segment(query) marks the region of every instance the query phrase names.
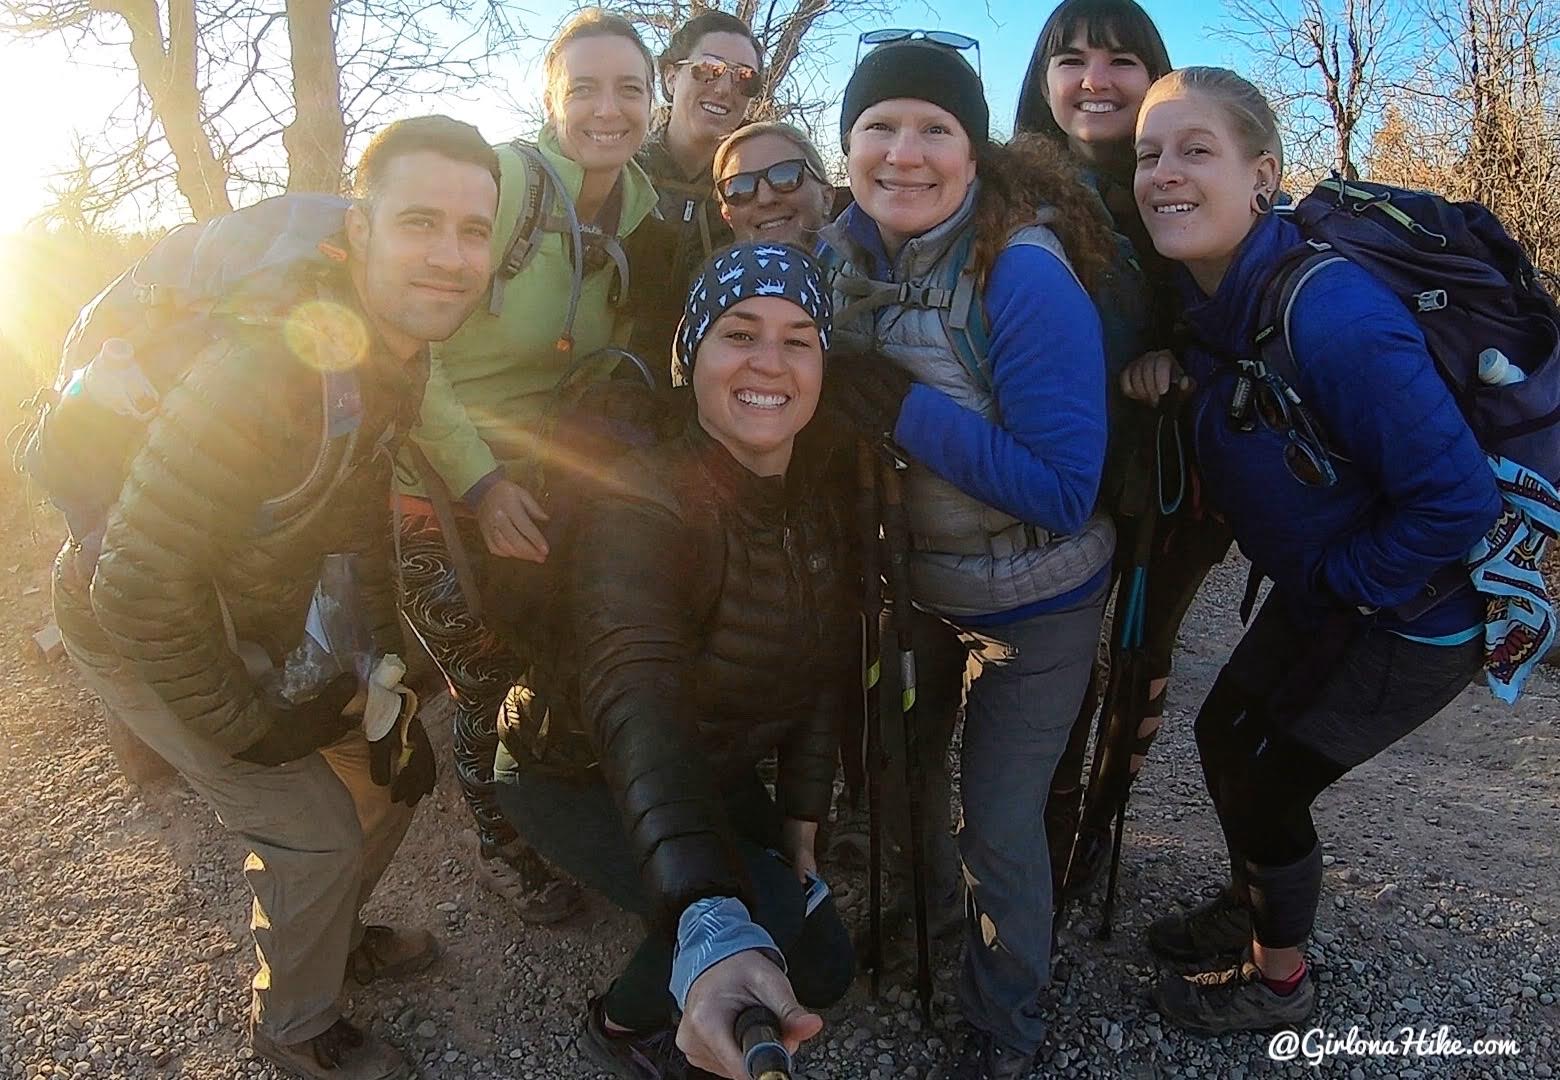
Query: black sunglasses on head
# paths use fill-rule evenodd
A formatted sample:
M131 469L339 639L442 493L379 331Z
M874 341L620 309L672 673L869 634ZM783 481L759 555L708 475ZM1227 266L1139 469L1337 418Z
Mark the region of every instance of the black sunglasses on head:
M728 204L741 205L755 198L757 194L759 181L763 180L777 194L787 194L798 190L808 176L822 184L827 183L805 159L788 159L773 164L764 169L737 173L719 180L717 187L722 200Z
M883 45L912 40L923 40L958 51L974 49L976 73L981 74L980 42L974 37L950 31L894 28L865 31L859 35L856 62L859 66L863 47L873 48Z

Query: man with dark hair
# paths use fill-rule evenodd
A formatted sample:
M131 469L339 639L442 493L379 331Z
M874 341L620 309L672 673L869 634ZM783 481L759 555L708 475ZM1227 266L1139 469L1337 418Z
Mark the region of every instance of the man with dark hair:
M410 1075L399 1051L342 1017L339 1000L347 974L362 982L414 972L432 963L438 947L429 933L363 925L358 914L400 843L417 800L434 787L433 753L415 716L397 716L394 744L367 741L368 720L351 706L362 672L336 676L311 698L290 684L326 555L346 555L369 660L400 652L390 517L390 447L416 417L427 368L427 342L449 337L487 293L498 165L477 129L440 116L392 123L368 146L358 172L359 200L346 209L340 236L319 248L338 253L283 301L254 311L252 276L226 294L237 318L191 323L190 333L146 339L146 365L160 349L188 350L181 377L162 393L100 535L99 555L75 538L55 566L55 607L66 648L87 683L135 734L174 766L250 849L243 871L255 897L251 925L261 966L253 982L251 1047L292 1075L327 1080L386 1080ZM200 235L220 239L220 219ZM128 342L115 339L121 364Z

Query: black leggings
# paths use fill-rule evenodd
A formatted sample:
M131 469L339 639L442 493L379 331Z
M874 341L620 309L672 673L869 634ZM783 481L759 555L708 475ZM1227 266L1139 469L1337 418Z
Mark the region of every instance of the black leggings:
M516 836L493 797L492 765L498 744L496 717L507 693L524 671L524 661L484 622L473 617L467 605L441 528L433 515L407 512L399 520L403 615L444 676L455 703L453 726L453 755L462 794L474 818L484 854L490 857L513 845ZM474 520L464 519L458 525L475 573L482 575L486 560L485 543Z
M780 811L752 773L723 793L726 812L754 891L753 919L767 930L786 958L789 979L799 1001L810 1008L825 1008L844 996L854 976L854 956L850 936L829 896L810 916L804 915L804 892L791 867L769 854L768 848L779 848ZM598 780L577 781L517 765L507 751L499 750L494 788L499 804L518 831L544 857L625 910L644 915L649 907L619 815L607 786ZM668 988L675 944L669 935L652 931L643 939L604 998L604 1010L614 1023L644 1034L671 1026L676 1004Z
M1450 646L1428 645L1377 628L1354 614L1340 614L1321 627L1298 625L1276 597L1266 603L1225 666L1198 714L1195 730L1207 788L1217 810L1231 857L1232 884L1253 908L1256 939L1274 948L1298 946L1308 938L1320 893L1320 846L1309 809L1317 796L1354 767L1369 760L1437 714L1469 683L1483 663L1482 639Z

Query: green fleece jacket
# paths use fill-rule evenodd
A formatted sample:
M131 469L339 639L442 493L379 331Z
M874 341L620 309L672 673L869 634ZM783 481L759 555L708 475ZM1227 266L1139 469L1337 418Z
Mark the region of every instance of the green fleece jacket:
M484 303L447 342L435 345L419 422L410 434L456 499L466 496L482 481L502 468L509 478L517 480L527 437L556 383L569 367L571 357L556 346L564 329L572 278L571 259L563 232L547 232L526 269L506 283L501 313L494 317ZM574 328L574 358L584 357L606 345L624 343L629 329L626 314L610 305L609 294L615 275L611 262L585 276ZM525 169L518 152L505 144L496 148L502 169L501 198L494 236L495 266L509 240L525 199ZM644 171L633 161L624 167L618 237L629 235L654 209L657 195ZM551 127L544 129L536 144L564 182L570 199L578 197L584 170L562 152ZM404 451L397 472L402 493L424 495L416 470Z

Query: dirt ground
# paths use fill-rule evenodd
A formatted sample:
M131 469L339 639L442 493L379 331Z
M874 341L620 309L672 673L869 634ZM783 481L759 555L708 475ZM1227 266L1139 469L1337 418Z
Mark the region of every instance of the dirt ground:
M102 738L102 707L78 685L67 661L45 664L32 656L31 634L47 621L50 538L34 544L15 510L0 526L0 1011L0 1077L237 1078L275 1075L244 1049L243 1025L254 958L247 932L248 896L240 871L243 850L180 783L139 790L120 777ZM1560 1020L1560 891L1555 875L1560 819L1560 682L1550 668L1512 710L1475 686L1437 719L1340 783L1317 807L1327 861L1325 897L1310 958L1322 986L1318 1026L1342 1036L1446 1027L1454 1038L1513 1038L1516 1056L1458 1059L1438 1054L1338 1053L1324 1063L1340 1076L1551 1076L1560 1063L1554 1032ZM637 925L594 898L585 914L555 929L530 929L491 906L468 872L467 818L449 768L425 803L369 915L434 927L448 952L428 977L354 993L351 1010L400 1045L428 1078L592 1077L573 1049L586 995L603 989L637 937ZM1244 570L1235 564L1220 569L1186 623L1164 733L1130 812L1116 936L1095 941L1096 906L1077 906L1065 934L1055 985L1046 994L1054 1024L1036 1076L1308 1076L1306 1062L1274 1063L1266 1036L1197 1040L1166 1028L1145 997L1156 972L1140 942L1146 921L1218 882L1220 843L1197 768L1189 720L1240 631L1235 609ZM862 980L802 1061L811 1078L939 1077L955 1044L957 943L938 949L938 1020L927 1030L914 1014L902 971L873 1003ZM447 743L441 718L428 728ZM839 874L844 893L860 883Z

